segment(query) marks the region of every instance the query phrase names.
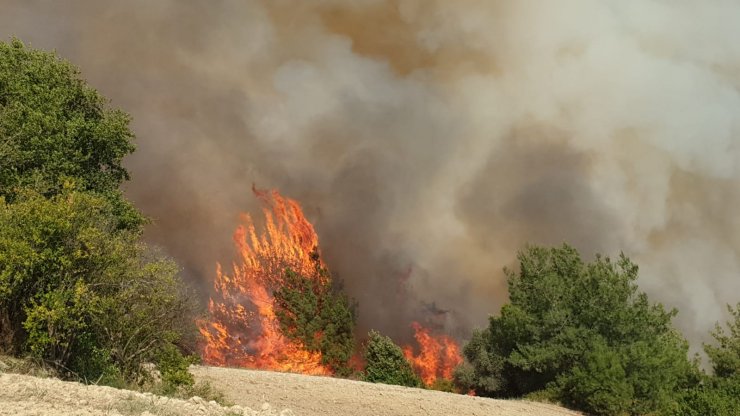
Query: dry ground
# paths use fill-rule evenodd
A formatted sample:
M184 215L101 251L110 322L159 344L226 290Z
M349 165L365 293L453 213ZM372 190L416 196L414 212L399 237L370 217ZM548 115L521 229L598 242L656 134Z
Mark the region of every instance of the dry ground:
M556 406L532 402L497 400L425 390L339 379L250 370L195 366L191 368L198 381L207 381L226 395L226 399L236 406L226 407L196 397L188 400L182 400L100 386L92 386L46 378L7 373L0 367L0 415L14 415L21 416L40 415L172 416L187 415L210 416L314 416L355 415L359 416L404 415L412 416L431 415L479 415L502 416L526 415L549 416L573 416L579 414Z
M255 407L258 411L238 406L226 407L195 397L187 401L101 386L92 386L46 378L0 372L0 415L29 416L33 415L64 416L90 416L97 415L120 416L174 416L187 415L212 416L293 416L289 410L278 411L264 402Z
M521 415L546 416L573 416L579 414L557 406L533 402L482 398L425 390L331 378L239 369L196 366L192 368L197 380L208 381L217 389L221 390L231 402L256 409L264 402L268 402L277 408L290 408L299 416L326 416L341 415L364 416L399 415L417 416L468 415L508 416Z

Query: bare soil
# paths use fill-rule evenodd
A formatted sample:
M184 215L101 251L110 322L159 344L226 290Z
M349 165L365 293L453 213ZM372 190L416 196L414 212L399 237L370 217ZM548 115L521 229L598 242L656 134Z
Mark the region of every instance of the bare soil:
M289 408L300 416L325 416L342 415L365 416L400 415L414 416L469 415L507 416L520 415L557 416L572 416L580 414L557 406L534 402L514 400L500 400L403 387L332 378L240 369L195 366L191 368L198 381L208 381L215 388L222 391L228 400L242 406L257 408L264 402L268 402L278 408Z
M261 403L255 407L257 411L240 406L225 407L213 402L206 402L203 398L195 397L188 400L182 400L108 387L87 385L71 382L66 382L51 378L42 378L26 375L4 373L0 372L0 415L30 416L35 415L88 416L97 415L120 416L173 416L188 415L211 416L294 416L290 410L278 410L266 403Z

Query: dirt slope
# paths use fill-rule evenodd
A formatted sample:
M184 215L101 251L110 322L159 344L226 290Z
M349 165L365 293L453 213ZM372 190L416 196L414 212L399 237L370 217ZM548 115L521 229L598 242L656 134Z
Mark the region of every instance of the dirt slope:
M88 416L97 415L120 416L174 416L187 415L212 416L294 416L290 410L277 411L265 403L256 404L257 411L239 406L226 407L195 397L187 401L100 386L90 386L48 378L40 378L24 375L0 373L0 415L28 416L33 415Z
M356 416L405 415L409 416L458 415L481 415L498 416L521 415L556 416L571 416L579 414L560 407L533 402L487 399L426 390L329 378L260 371L210 367L192 367L197 380L209 381L213 386L226 394L227 399L239 405L256 408L266 401L278 408L291 408L298 416L317 416L350 415Z

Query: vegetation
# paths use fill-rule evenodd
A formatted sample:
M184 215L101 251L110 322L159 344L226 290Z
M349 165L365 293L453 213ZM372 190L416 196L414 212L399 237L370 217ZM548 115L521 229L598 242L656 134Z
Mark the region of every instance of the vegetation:
M0 223L0 349L18 355L30 355L64 376L114 385L143 384L153 376L143 363L156 363L165 385L192 385L192 377L187 372L188 360L179 352L184 337L192 328L192 309L175 263L140 242L144 218L122 195L119 186L128 176L120 161L134 149L127 114L107 107L104 98L82 81L74 67L51 54L26 48L19 40L0 43Z
M740 413L740 303L734 308L728 307L733 320L727 323L728 330L727 332L718 324L712 334L717 345L705 345L705 351L712 365L713 375L709 376L703 375L697 384L684 391L679 406L673 414L678 415L696 416L703 415L732 416Z
M411 365L404 356L402 349L389 338L380 334L376 331L370 331L368 335L368 340L364 352L364 357L366 364L363 380L371 382L405 386L412 387L420 387L422 384L420 379L414 372Z
M458 380L482 395L501 397L518 397L537 392L574 408L601 415L644 414L675 408L678 397L675 392L685 387L697 371L687 358L687 343L670 324L676 311L666 311L661 304L651 304L644 293L639 292L636 283L638 268L623 255L617 262L599 256L592 264L583 262L576 250L566 245L559 248L528 247L519 254L519 272L507 271L510 302L502 308L500 316L491 317L487 328L474 334L463 350L470 367L458 371Z
M146 219L123 195L119 186L130 177L121 162L134 148L129 115L108 106L104 98L81 79L77 68L49 53L33 50L16 40L0 44L0 352L30 357L61 376L116 386L156 385L159 393L219 397L208 385L195 385L188 368L194 359L182 355L193 329L193 306L174 262L140 241ZM651 414L655 415L740 415L740 304L730 309L732 320L712 332L715 342L704 347L713 369L710 376L687 358L688 344L670 323L677 312L651 302L637 287L638 267L623 255L616 261L598 255L593 262L584 262L576 250L566 245L558 248L527 247L519 253L519 271L507 271L510 300L483 330L476 331L463 350L466 360L455 372L455 386L444 380L431 387L447 391L474 391L477 395L551 400L596 415ZM316 257L315 276L302 276L287 269L281 287L274 288L275 312L284 334L314 352L321 352L323 363L341 376L351 373L349 362L354 349L355 306L335 285ZM363 355L367 363L363 376L366 381L417 387L422 384L401 350L391 339L371 330ZM11 360L3 367L27 368Z
M322 352L322 362L339 375L348 376L352 371L348 364L354 350L354 335L355 313L354 308L347 297L334 287L327 270L319 265L317 256L315 256L316 266L316 276L309 278L300 275L289 269L285 271L285 276L280 287L275 290L274 295L276 316L280 324L282 333L291 339L300 341L310 352Z
M131 118L122 111L109 108L101 95L83 81L75 67L50 53L26 48L18 39L8 43L0 42L0 167L0 194L8 202L13 202L20 191L32 189L47 198L62 192L65 183L72 181L78 190L97 193L109 200L118 220L118 228L135 228L143 225L144 219L122 195L119 185L130 176L121 164L122 158L134 150L133 135L128 126Z

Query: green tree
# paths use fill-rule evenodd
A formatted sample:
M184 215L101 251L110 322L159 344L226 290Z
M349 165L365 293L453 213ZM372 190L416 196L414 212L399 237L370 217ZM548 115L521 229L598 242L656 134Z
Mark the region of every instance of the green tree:
M328 366L339 375L349 375L351 370L348 364L354 350L354 337L355 311L348 297L332 285L332 281L327 270L319 265L317 256L315 256L316 267L315 276L304 277L287 268L281 286L274 290L275 313L283 334L291 339L300 341L309 351L322 353L322 364Z
M728 310L734 320L727 322L727 332L718 323L712 333L713 338L715 339L716 345L705 345L704 348L707 355L711 361L715 376L726 378L740 377L740 303L738 303L735 308L728 306Z
M364 350L363 356L366 362L366 365L363 379L369 382L414 387L421 387L421 381L415 373L411 365L406 359L401 348L397 345L389 338L380 334L376 331L370 331L368 335L368 340Z
M119 220L118 227L128 228L140 226L145 220L123 197L118 185L130 177L121 164L122 159L134 150L133 135L129 128L130 117L122 111L109 108L104 98L81 79L79 72L74 66L50 53L28 48L19 40L8 43L0 42L0 195L11 203L21 189L32 189L47 197L60 193L65 183L73 182L77 189L99 193L110 201Z
M558 248L527 247L519 253L519 272L507 271L510 302L502 307L500 316L491 317L487 328L474 334L472 340L464 347L464 355L473 369L467 371L469 386L482 396L517 397L547 390L549 396L583 410L606 415L623 413L644 414L673 407L676 401L675 391L679 390L696 371L687 358L688 344L672 326L671 321L676 311L666 311L662 305L650 303L646 295L638 291L636 283L638 267L623 255L616 263L599 255L592 263L585 263L575 249L566 245ZM605 369L599 375L590 373L596 369Z
M711 362L713 371L713 375L705 375L692 387L684 391L681 402L674 415L691 416L709 415L722 416L734 416L740 414L740 303L734 308L728 305L728 309L732 318L727 324L727 331L718 323L711 334L715 342L704 346L705 351Z
M12 205L0 199L0 317L0 338L6 340L5 348L20 354L31 354L64 374L92 380L102 377L136 380L145 375L141 363L155 362L180 342L192 325L192 306L173 262L154 252L139 241L139 232L117 228L118 221L108 200L98 195L72 190L65 190L49 199L30 191L20 193Z

